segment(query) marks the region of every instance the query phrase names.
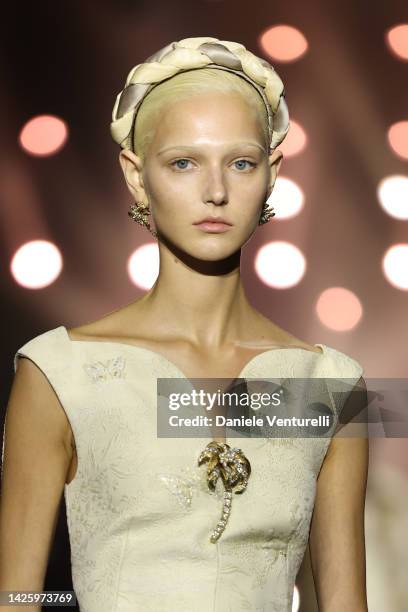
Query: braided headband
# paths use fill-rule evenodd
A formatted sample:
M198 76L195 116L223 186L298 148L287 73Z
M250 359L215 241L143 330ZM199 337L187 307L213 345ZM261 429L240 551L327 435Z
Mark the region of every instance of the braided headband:
M239 43L219 40L211 37L194 37L170 43L148 58L145 63L134 66L127 76L125 87L117 96L112 115L110 130L112 138L123 148L128 148L134 151L133 128L137 112L145 96L157 85L181 72L202 68L211 68L224 70L235 73L253 85L261 96L266 107L268 116L270 149L276 148L284 139L289 129L289 116L285 98L284 85L273 67L265 60L256 56Z

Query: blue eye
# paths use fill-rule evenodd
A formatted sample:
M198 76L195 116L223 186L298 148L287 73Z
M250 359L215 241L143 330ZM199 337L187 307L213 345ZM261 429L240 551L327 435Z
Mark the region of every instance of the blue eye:
M180 162L189 162L189 160L182 158L177 160L176 160L171 163L171 164L169 165L174 166L174 164L178 164ZM178 169L182 169L181 170L185 169L185 165L183 168L178 167Z
M240 159L242 160L238 160L234 163L237 163L244 162L251 165L251 167L255 167L257 164L248 160L244 159Z

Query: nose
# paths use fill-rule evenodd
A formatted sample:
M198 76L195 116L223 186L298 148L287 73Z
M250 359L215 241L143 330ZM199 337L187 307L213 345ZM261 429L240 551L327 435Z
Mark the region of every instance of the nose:
M222 205L228 203L228 192L224 182L222 172L216 169L212 169L214 170L208 172L206 179L206 188L204 192L204 197L203 199L206 204L211 203L217 205Z

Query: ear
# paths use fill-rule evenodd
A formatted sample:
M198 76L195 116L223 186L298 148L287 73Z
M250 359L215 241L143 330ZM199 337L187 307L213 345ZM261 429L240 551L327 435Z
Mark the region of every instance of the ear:
M283 156L282 152L276 149L269 155L270 177L268 188L271 194L282 162Z
M119 154L119 162L121 166L127 186L132 196L135 201L142 202L146 194L145 193L142 174L143 166L140 157L139 157L129 149L123 149Z

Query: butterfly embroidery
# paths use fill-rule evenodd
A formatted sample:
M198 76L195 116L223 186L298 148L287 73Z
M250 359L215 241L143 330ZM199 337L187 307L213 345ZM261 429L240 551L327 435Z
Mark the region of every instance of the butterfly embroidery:
M97 361L84 364L83 367L86 372L90 377L93 382L105 382L112 379L125 378L126 374L124 369L125 367L125 358L121 355L104 362Z

